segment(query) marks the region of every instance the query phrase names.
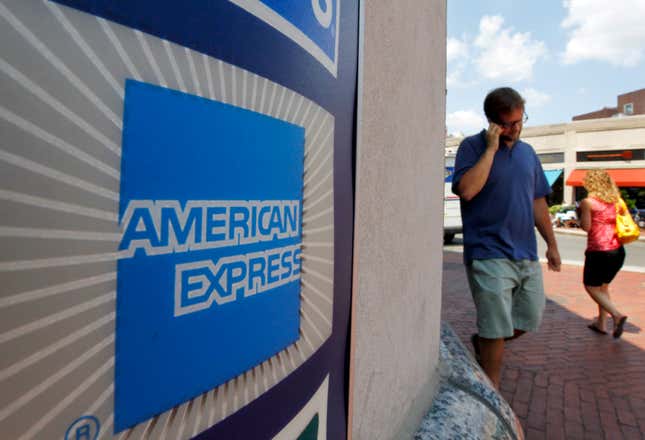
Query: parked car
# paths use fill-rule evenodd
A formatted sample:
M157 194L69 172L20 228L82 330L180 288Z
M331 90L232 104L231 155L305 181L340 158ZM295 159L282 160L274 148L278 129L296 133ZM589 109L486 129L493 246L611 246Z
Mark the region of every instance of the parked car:
M645 208L640 208L642 209L637 209L635 213L633 215L634 220L640 228L645 228Z
M444 244L448 244L453 241L455 234L464 232L463 231L459 197L452 193L451 184L452 186L452 176L454 172L454 155L445 156L444 194L444 219L443 238Z
M568 227L579 227L578 218L576 211L576 207L572 205L564 205L554 214L553 221L554 224L559 227L565 226Z
M444 195L444 218L443 239L445 244L449 244L453 241L455 234L463 232L462 220L461 217L459 196L458 198L455 194Z

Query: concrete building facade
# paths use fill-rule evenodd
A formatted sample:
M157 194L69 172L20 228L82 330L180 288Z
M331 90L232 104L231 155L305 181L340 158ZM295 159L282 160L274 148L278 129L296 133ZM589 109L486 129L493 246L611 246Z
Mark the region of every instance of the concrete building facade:
M576 200L576 187L580 187L581 170L593 168L605 168L611 172L619 187L645 187L645 114L622 118L609 118L575 121L569 123L555 124L531 127L525 127L522 134L522 139L532 145L540 158L545 172L562 172L564 183L562 191L562 204L573 204ZM446 141L446 154L455 154L462 138L450 137Z

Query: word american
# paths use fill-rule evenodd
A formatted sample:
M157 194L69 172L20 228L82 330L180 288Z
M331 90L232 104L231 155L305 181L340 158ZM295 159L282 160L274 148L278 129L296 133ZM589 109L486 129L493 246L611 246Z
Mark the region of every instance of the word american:
M249 244L288 238L298 237L300 233L301 202L297 200L248 201L192 200L185 202L183 207L178 200L130 200L124 212L121 223L123 234L119 248L123 258L132 258L139 249L149 256L209 249Z

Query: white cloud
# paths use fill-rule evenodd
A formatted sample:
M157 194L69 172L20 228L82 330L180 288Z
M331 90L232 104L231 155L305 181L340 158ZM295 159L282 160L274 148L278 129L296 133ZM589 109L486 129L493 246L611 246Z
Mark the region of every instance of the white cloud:
M525 98L526 102L527 109L541 107L550 102L551 100L551 96L545 93L535 89L531 88L527 88L522 91L521 95Z
M500 16L483 16L480 22L480 32L473 43L482 50L475 62L481 75L489 79L497 80L502 79L508 82L515 82L531 78L534 66L538 60L546 54L545 44L541 41L532 39L529 32L524 33L514 32L512 27L503 28L504 18Z
M446 80L447 87L452 89L469 87L477 83L473 80L468 80L464 78L464 75L466 67L465 65L459 65L459 66L448 69Z
M459 87L462 83L463 81L461 75L463 70L459 69L454 69L447 72L446 81L446 85L450 88L455 87Z
M564 62L570 64L586 60L605 61L617 66L631 67L639 63L642 58L645 44L645 0L614 0L609 3L603 0L564 0L564 6L568 11L568 15L562 23L563 28L570 30L570 37L563 55Z
M468 43L464 40L460 40L456 38L449 37L447 40L447 62L449 63L453 61L463 59L468 56Z
M460 110L446 115L446 121L447 131L449 134L466 133L471 134L480 130L486 126L486 121L482 115L482 114L473 110Z
M450 37L447 40L446 50L447 48L447 76L446 80L448 88L460 88L467 87L472 83L463 78L467 66L469 62L469 45L465 37L461 39Z

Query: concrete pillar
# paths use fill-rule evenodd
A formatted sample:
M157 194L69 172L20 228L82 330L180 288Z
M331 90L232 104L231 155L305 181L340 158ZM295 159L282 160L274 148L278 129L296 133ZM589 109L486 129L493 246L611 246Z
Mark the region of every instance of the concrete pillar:
M371 0L363 4L362 64L359 68L358 137L356 171L355 232L349 434L354 439L408 438L414 433L432 401L438 378L437 372L441 299L445 85L446 2L439 0L424 0L396 3L384 0Z
M565 183L563 191L563 205L572 205L575 201L575 187L569 186L566 185L566 180L576 167L576 156L577 134L575 129L570 129L564 132L565 141L564 154L564 177Z

